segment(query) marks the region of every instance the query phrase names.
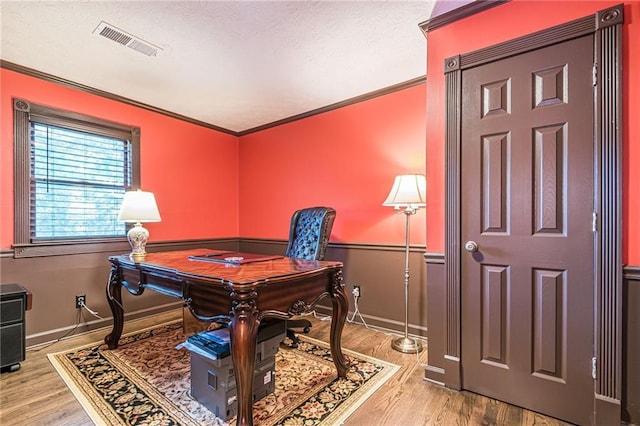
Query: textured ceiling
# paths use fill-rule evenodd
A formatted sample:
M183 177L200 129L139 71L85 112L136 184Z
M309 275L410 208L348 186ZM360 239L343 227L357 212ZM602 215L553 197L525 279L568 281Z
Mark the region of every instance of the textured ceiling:
M38 1L14 1L0 0L0 53L2 60L120 96L236 132L243 131L310 111L423 76L426 70L426 40L418 25L431 17L434 1ZM161 48L156 57L150 57L92 32L103 21Z

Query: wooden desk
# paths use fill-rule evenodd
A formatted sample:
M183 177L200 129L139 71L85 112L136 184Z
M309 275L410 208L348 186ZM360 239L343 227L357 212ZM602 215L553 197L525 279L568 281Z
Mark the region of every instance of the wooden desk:
M207 249L147 254L143 262L135 262L127 255L110 257L111 267L106 293L114 318L113 330L105 338L105 342L111 350L116 348L123 329L124 315L121 294L123 285L132 295L140 295L147 289L184 299L194 316L205 321L228 320L230 325L231 354L235 372L238 401L237 426L252 425L252 399L257 330L262 318L275 318L286 319L310 310L322 298L328 295L332 298L333 311L330 336L331 353L339 376L345 377L348 369L348 361L341 349L341 336L348 310L348 301L344 288L341 262L304 260L283 257L278 259L235 265L195 260L190 260L189 256L223 252Z

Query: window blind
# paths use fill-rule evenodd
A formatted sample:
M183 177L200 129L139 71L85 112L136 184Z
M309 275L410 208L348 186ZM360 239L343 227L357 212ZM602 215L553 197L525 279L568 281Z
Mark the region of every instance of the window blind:
M78 239L126 236L126 224L117 220L120 204L126 190L132 188L132 144L129 140L34 121L30 122L31 143L31 177L30 206L31 240Z

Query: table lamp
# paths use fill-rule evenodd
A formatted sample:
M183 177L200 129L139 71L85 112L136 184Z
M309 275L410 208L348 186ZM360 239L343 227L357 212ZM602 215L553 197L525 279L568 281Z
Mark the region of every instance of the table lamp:
M144 260L146 255L145 249L149 236L149 231L142 226L142 222L159 222L161 219L154 195L153 193L139 190L126 192L121 205L118 220L130 223L135 223L127 233L127 237L132 249L131 258L137 261Z
M409 241L410 235L409 230L410 216L416 213L419 208L426 206L426 179L424 175L416 174L408 174L396 176L391 190L387 198L383 203L384 206L393 206L396 211L404 213L406 218L405 262L404 285L404 336L393 340L391 344L393 349L405 353L415 353L420 352L423 348L421 343L416 339L410 339L408 335L408 299L409 277Z

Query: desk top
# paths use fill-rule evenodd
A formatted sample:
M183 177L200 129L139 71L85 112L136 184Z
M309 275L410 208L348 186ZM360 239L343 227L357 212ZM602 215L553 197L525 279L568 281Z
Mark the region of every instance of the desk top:
M152 253L148 253L143 261L135 261L128 255L123 255L110 257L110 261L115 264L150 272L154 271L171 274L181 278L235 285L244 285L260 283L273 282L316 273L321 273L329 269L338 269L343 267L342 263L337 261L320 261L280 257L272 259L241 264L227 263L220 263L193 259L189 257L220 253L232 253L227 251L207 249L190 250Z

